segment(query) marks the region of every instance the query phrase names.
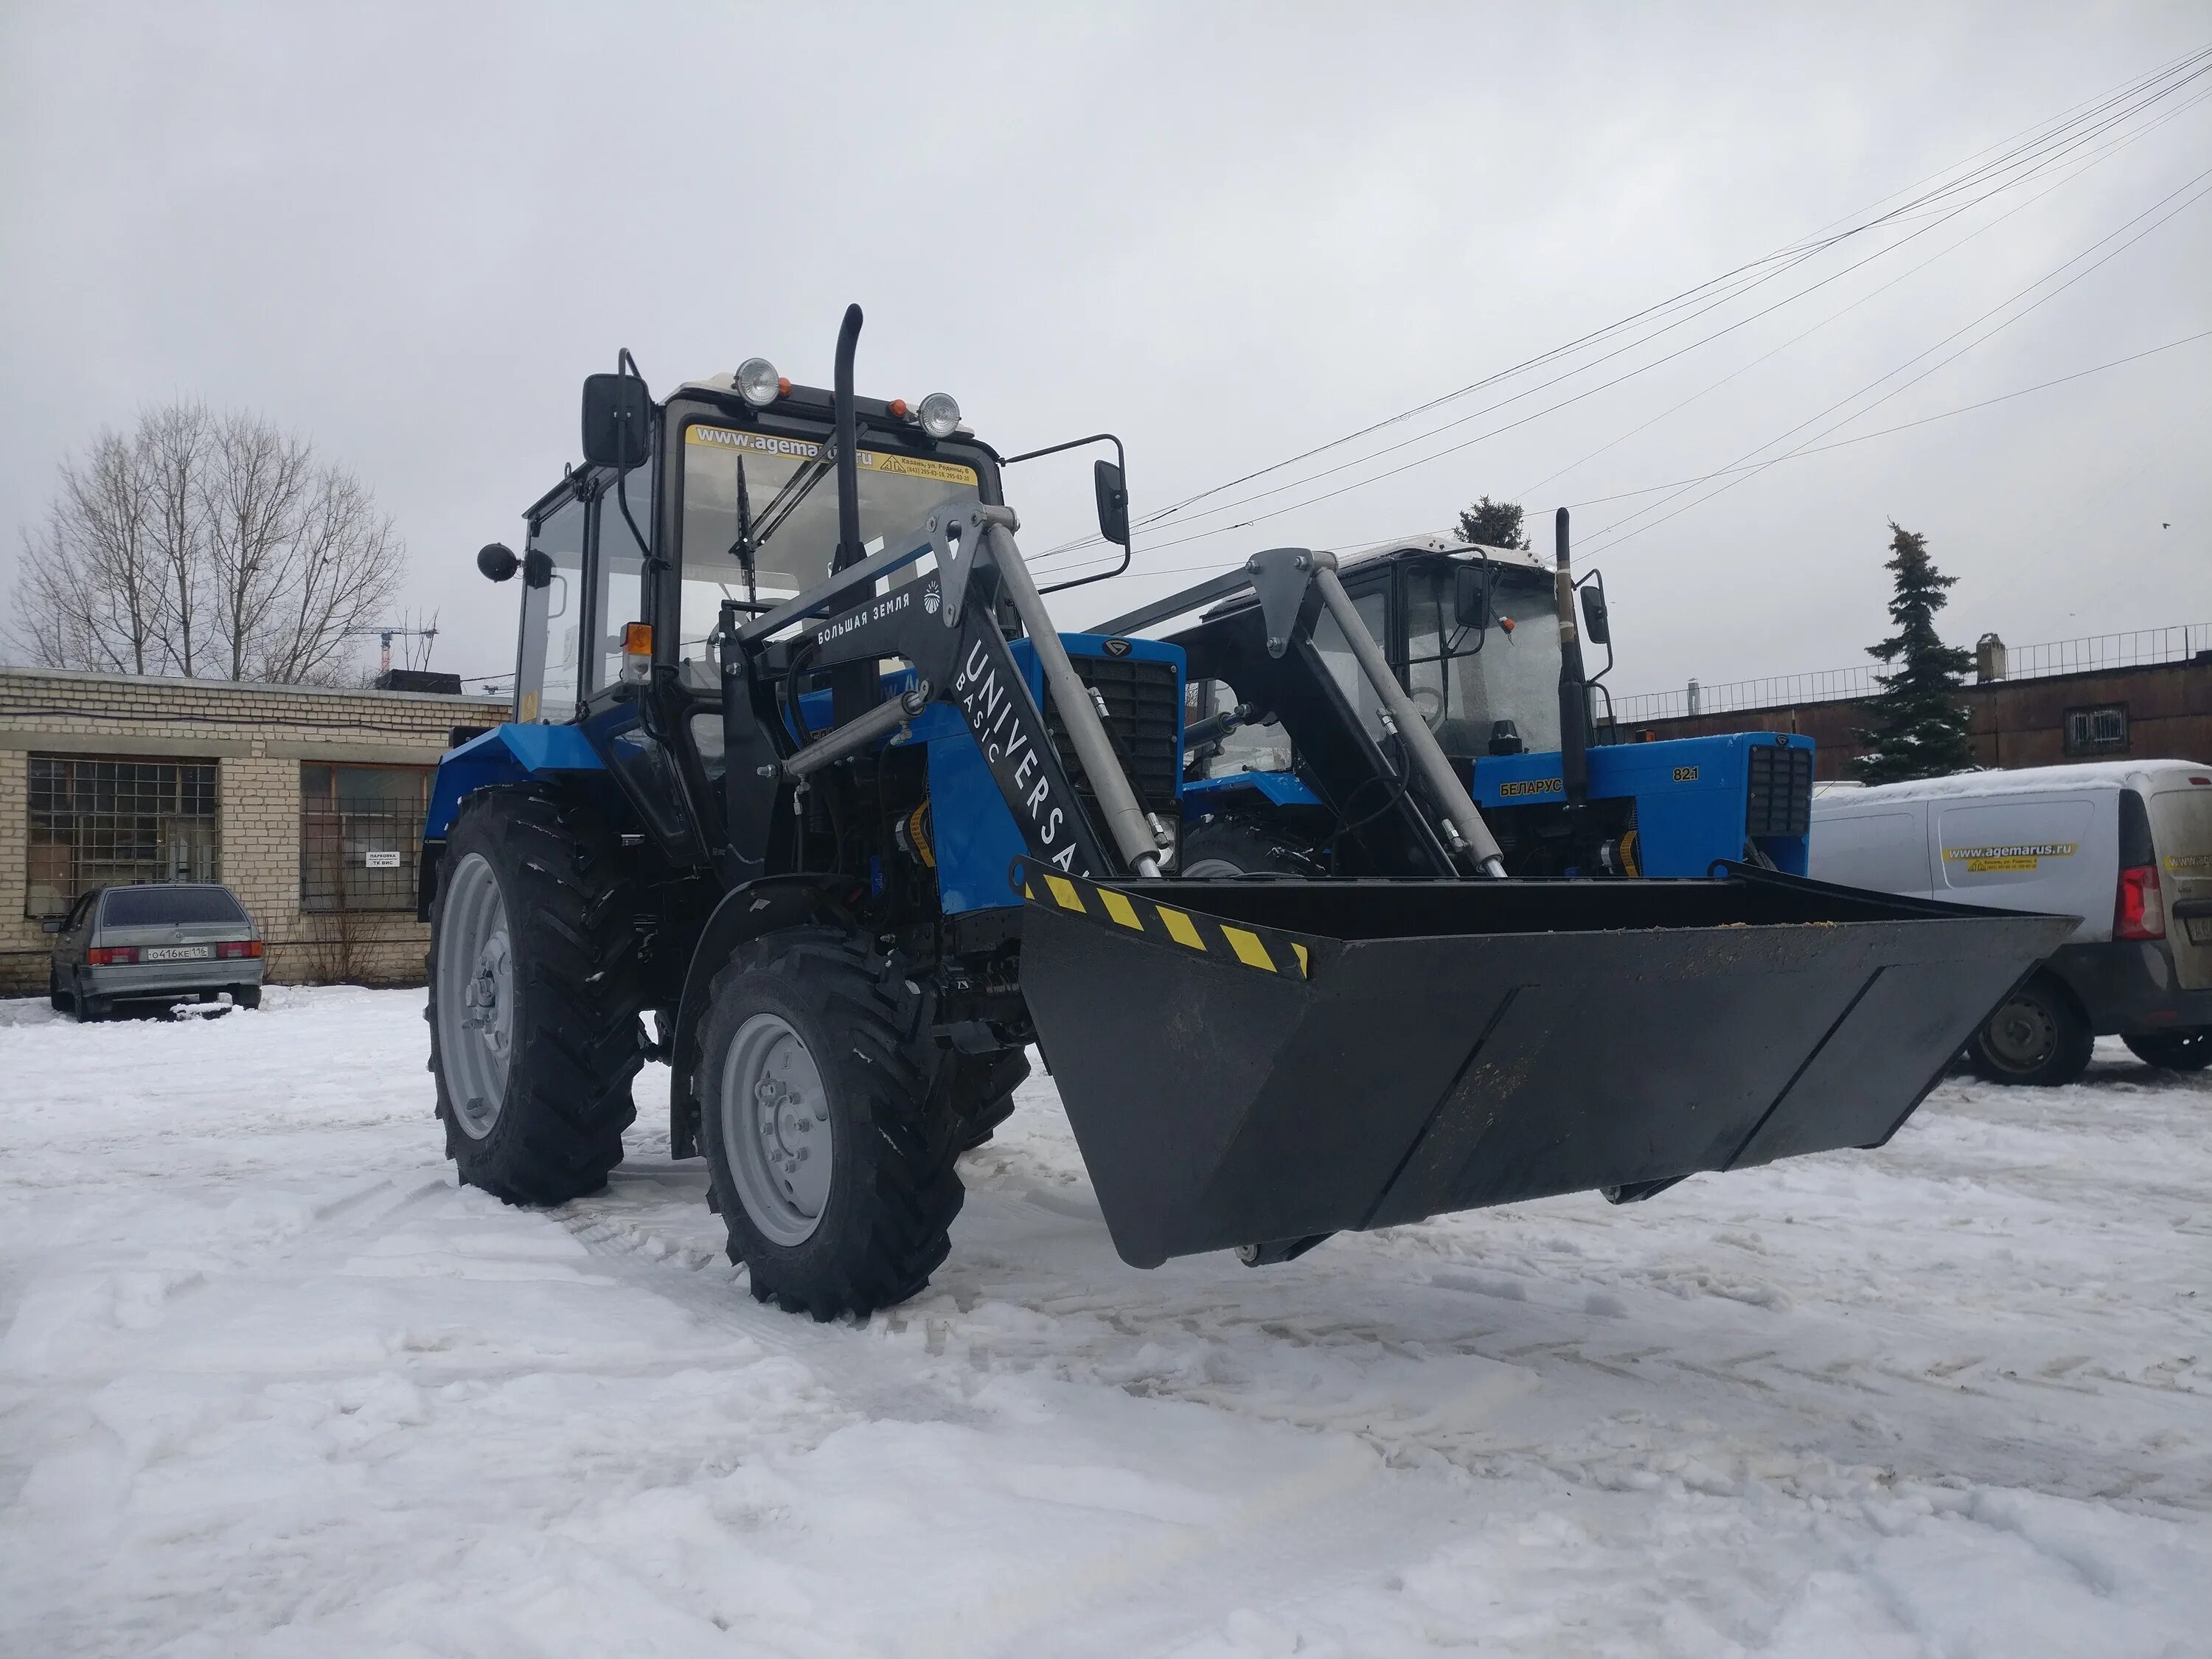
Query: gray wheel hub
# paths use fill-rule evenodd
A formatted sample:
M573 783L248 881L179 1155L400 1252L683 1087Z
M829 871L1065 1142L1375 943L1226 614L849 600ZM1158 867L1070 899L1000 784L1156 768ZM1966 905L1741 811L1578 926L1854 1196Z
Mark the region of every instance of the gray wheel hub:
M515 977L512 943L501 893L491 866L481 854L472 853L461 860L450 877L436 946L438 971L436 1007L441 1056L448 1097L459 1127L474 1139L483 1139L496 1124L503 1103L514 1040Z
M771 1241L787 1247L801 1243L814 1234L829 1197L835 1158L829 1097L817 1063L793 1025L775 1013L760 1012L746 1019L732 1038L720 1068L717 1107L721 1136L731 1174L749 1219Z
M2026 1073L2045 1064L2056 1050L2058 1038L2057 1028L2045 1008L2028 999L2016 999L2005 1004L1988 1024L1986 1042L1991 1058L2008 1069Z

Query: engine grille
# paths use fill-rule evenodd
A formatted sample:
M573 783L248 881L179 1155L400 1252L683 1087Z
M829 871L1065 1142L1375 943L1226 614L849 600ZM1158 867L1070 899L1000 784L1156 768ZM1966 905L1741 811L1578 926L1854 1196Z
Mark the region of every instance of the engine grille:
M1746 833L1752 836L1793 836L1808 834L1813 790L1814 752L1803 748L1759 745L1748 751Z
M1103 698L1109 727L1141 797L1155 811L1165 811L1176 795L1182 769L1180 747L1182 690L1177 666L1170 661L1077 655L1071 659L1078 676ZM1047 699L1046 718L1055 750L1074 787L1087 797L1094 793L1071 744L1059 710Z

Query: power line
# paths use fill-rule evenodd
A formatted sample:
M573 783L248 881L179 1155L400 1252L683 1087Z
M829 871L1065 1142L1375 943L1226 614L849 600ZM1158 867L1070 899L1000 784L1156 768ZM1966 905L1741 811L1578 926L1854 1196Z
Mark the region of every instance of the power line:
M1704 483L1735 473L1762 471L1786 460L1808 458L1948 419L2062 386L2212 337L2210 329L2132 354L2004 393L1832 443L1801 448L1763 462L1735 465L1698 476L1561 505L1579 508ZM1213 572L1222 568L1219 560L1205 563L1145 572L1149 575L1167 575ZM1366 546L1388 545L1409 538L1398 536L1361 544Z
M2045 275L1891 371L1768 442L1739 458L1732 467L1750 460L1762 450L1770 447L1868 392L1916 362L2051 281L2058 274L2182 193L2212 174L2212 169L2205 170L2115 230ZM2199 190L2197 193L2046 294L1988 331L1860 410L1830 426L1805 441L1808 445L1856 419L1973 349L2038 309L2179 214L2204 199L2212 190ZM1601 530L1589 544L1591 552L1607 544L1617 545L1741 484L1776 461L1787 458L1793 451L1747 471L1705 496L1622 535L1613 534L1623 526L1654 510L1652 507L1642 509ZM1653 506L1665 506L1664 501Z
M1980 183L2025 168L2019 176L1994 184L1965 204L1972 206L2069 158L2071 152L2195 81L2212 68L2212 48L2202 48L2148 74L2123 83L2110 94L2103 94L2024 131L2036 135L2017 145L2008 139L1991 148L2003 150L1996 159L1977 167L1970 165L1990 151L1986 150L1929 177L1941 179L1963 167L1969 169L1932 190L1924 191L1899 205L1832 236L1820 233L1746 264L1592 332L1464 386L1291 457L1199 492L1139 518L1139 528L1183 514L1196 503L1328 451L1431 410L1442 405L1602 341L1642 322L1651 321L1696 301L1717 289L1723 289L1719 298L1644 337L1646 341L1785 273L1815 255L1845 240L1891 223L1901 222L1905 216L1945 200ZM1096 542L1088 537L1039 556L1040 561L1077 551ZM1504 405L1500 404L1423 434L1430 437ZM1306 478L1305 483L1358 464L1357 460ZM1406 446L1403 442L1364 458L1373 460ZM1964 207L1945 208L1938 224L1964 210ZM1635 341L1596 360L1601 362L1633 348ZM1871 211L1871 207L1831 223L1841 223ZM1256 500L1293 485L1279 487L1246 500ZM1554 384L1583 369L1576 369L1544 384ZM1912 238L1907 236L1882 252L1889 252ZM1225 511L1240 503L1207 511ZM1223 530L1243 527L1227 525ZM1907 185L1907 192L1919 188Z

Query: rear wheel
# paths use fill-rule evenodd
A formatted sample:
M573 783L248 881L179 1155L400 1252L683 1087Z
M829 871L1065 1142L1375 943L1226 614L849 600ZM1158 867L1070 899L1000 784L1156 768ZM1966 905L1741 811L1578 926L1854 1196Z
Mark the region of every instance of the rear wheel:
M623 1155L622 1133L635 1117L630 1085L643 1060L632 885L620 868L616 837L587 805L537 786L487 788L467 798L449 836L433 909L428 1010L440 1116L461 1180L513 1203L553 1205L600 1189Z
M755 1297L825 1321L847 1314L863 1316L918 1293L949 1251L948 1232L964 1196L955 1167L961 1121L949 1108L936 1047L921 1025L921 999L890 964L841 932L812 927L769 936L745 947L714 978L699 1043L702 1129L715 1203L728 1229L730 1259L746 1265Z
M259 1008L262 1001L262 988L258 986L241 986L232 988L231 994L233 1006L238 1008L252 1010Z
M2156 1067L2186 1072L2202 1071L2212 1063L2212 1027L2196 1027L2160 1033L2123 1036L2123 1042L2142 1061Z
M1178 872L1186 879L1217 879L1262 872L1314 878L1325 873L1322 860L1315 850L1260 822L1227 816L1212 816L1186 831Z
M2055 1086L2074 1082L2087 1069L2094 1047L2094 1033L2069 993L2047 974L2038 974L2013 993L1969 1042L1966 1054L1971 1069L1987 1081L2014 1085Z

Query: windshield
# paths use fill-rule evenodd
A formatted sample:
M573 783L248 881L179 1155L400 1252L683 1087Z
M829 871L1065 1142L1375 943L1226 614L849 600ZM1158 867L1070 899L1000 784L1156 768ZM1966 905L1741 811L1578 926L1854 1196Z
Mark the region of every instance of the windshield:
M1526 751L1547 753L1560 747L1559 690L1561 654L1552 579L1540 571L1491 563L1490 626L1481 630L1460 629L1454 622L1455 565L1440 562L1407 570L1407 677L1409 694L1449 755L1479 757L1490 754L1495 721L1511 720Z
M686 430L684 454L681 656L699 660L724 599L772 600L790 597L828 576L838 536L836 483L821 443L761 432L696 424ZM942 508L978 500L979 474L963 463L861 448L858 456L860 537L870 555L897 544L902 550L927 544L927 520ZM893 584L911 580L930 564L926 559L892 577ZM750 597L743 553L750 545L753 589Z

